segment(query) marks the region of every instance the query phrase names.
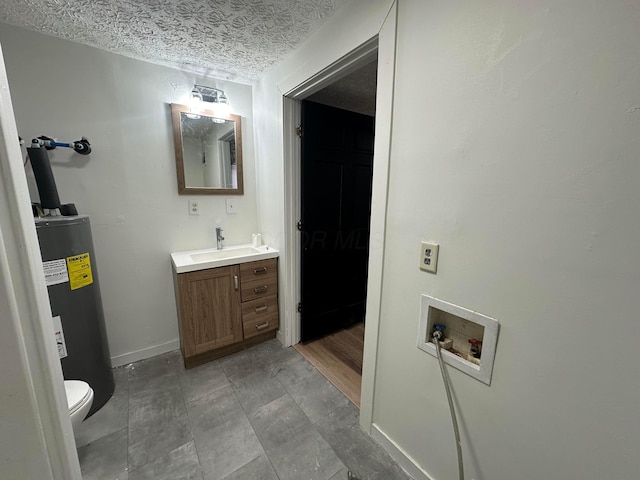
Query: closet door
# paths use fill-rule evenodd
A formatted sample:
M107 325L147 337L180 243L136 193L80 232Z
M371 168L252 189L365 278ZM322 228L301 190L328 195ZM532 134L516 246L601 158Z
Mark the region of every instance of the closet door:
M302 219L302 255L301 262L302 292L301 333L302 341L308 341L328 334L364 319L365 313L369 243L374 134L374 117L359 114L307 101L302 101L302 163L301 167Z

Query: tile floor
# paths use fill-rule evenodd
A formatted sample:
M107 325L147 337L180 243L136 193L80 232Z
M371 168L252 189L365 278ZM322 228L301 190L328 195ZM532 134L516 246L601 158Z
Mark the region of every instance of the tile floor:
M301 356L293 348L284 348L275 340L189 370L184 370L179 351L173 352L115 369L116 389L114 395L102 409L83 423L76 433L76 441L84 480L330 480L346 480L349 469L362 480L407 480L411 479L391 459L386 452L361 430L358 424L358 410Z

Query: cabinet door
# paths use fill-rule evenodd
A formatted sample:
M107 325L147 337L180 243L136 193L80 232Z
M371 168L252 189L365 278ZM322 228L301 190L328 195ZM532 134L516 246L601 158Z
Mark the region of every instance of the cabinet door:
M230 266L182 274L178 275L181 295L181 325L184 353L186 357L201 353L244 340L241 316L240 295L238 284L239 270L237 266Z

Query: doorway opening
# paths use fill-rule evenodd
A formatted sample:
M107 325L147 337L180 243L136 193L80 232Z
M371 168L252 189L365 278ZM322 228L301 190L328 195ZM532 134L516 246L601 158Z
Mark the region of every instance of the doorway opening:
M299 239L300 341L295 348L356 405L360 406L364 344L364 329L370 235L371 201L373 170L373 155L377 76L377 51L361 66L318 91L304 98L301 103L301 139L299 185L300 234Z

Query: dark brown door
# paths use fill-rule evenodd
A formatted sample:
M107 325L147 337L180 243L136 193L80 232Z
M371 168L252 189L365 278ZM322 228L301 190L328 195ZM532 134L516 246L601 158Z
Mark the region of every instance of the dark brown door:
M301 178L302 209L302 257L301 262L302 290L301 339L307 341L326 335L364 319L366 297L374 133L374 118L306 101L302 101L302 123L303 127Z

